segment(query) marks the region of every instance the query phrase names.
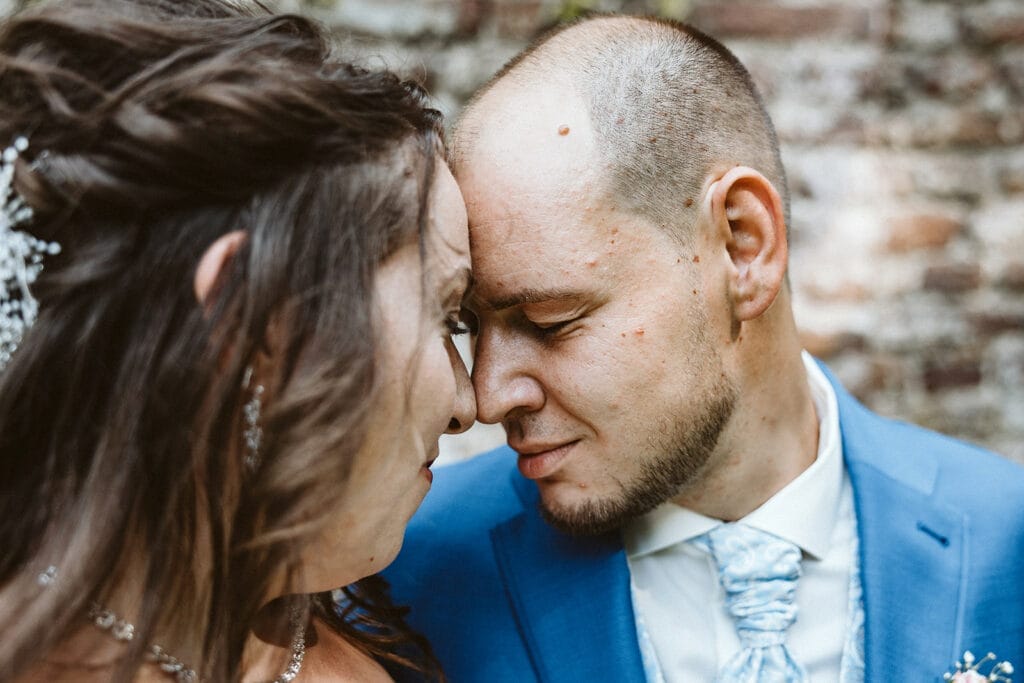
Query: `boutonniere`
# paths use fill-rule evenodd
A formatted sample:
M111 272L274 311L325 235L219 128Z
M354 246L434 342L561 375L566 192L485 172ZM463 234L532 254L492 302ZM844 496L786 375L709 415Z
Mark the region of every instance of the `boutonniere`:
M993 682L1012 683L1012 679L1008 676L1015 670L1009 661L996 661L996 656L991 652L981 659L977 661L971 651L966 651L963 656L963 661L956 662L956 671L944 674L944 680L954 683L974 683ZM982 673L981 668L991 663L987 673Z

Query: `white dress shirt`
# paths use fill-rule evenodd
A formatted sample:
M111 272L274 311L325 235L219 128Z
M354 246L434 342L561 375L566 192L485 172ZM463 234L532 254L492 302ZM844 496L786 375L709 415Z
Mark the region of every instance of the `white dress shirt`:
M788 631L787 646L794 659L804 667L811 683L837 682L848 626L850 575L856 540L856 525L850 484L843 462L837 403L833 388L806 351L803 357L819 422L818 453L810 467L758 508L739 521L795 543L802 551L802 575L796 586L797 619ZM631 575L634 610L647 633L663 677L667 683L713 681L720 667L741 649L732 618L727 610L713 557L687 542L723 523L668 502L626 526L623 536Z

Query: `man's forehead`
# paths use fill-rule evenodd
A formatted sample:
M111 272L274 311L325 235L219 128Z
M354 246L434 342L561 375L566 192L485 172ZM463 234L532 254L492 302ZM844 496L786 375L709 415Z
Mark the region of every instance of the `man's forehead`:
M474 293L485 308L499 309L557 299L569 299L605 286L612 268L631 253L647 235L637 232L636 225L620 220L621 216L606 210L589 211L587 205L581 204L559 213L549 212L547 219L494 221L474 230L471 235L471 250L474 273ZM541 212L533 211L531 217L541 216Z
M473 195L467 202L471 254L475 267L487 269L507 267L512 263L524 262L531 265L550 264L579 265L582 261L605 248L605 237L611 228L607 210L585 186L578 190L524 193L492 191L485 196Z
M454 168L461 185L483 174L492 185L496 182L509 189L539 177L554 182L574 179L592 168L595 149L592 124L585 103L570 91L542 85L531 87L496 87L475 104L456 130L454 142Z

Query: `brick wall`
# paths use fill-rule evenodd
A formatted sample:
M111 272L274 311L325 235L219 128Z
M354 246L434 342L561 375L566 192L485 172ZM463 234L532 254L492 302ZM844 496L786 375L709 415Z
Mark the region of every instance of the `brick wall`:
M724 41L749 68L764 95L779 132L793 195L791 270L797 314L808 349L827 361L855 394L876 410L986 445L1024 463L1024 3L1017 0L703 0L450 0L281 0L279 8L311 12L335 28L347 51L369 64L387 66L424 81L448 117L456 115L469 94L542 28L587 9L657 14L690 21ZM461 457L503 440L499 429L476 428L468 435L445 441L447 457Z

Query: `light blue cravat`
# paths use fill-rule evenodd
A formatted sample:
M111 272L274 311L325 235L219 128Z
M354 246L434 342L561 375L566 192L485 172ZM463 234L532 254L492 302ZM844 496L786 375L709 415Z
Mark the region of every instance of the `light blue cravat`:
M742 650L723 666L716 680L725 683L802 683L807 679L804 669L792 659L785 645L786 632L797 616L797 607L794 603L796 583L800 576L801 551L798 547L773 535L742 524L728 522L692 540L693 544L710 553L715 560L727 607L734 620Z

